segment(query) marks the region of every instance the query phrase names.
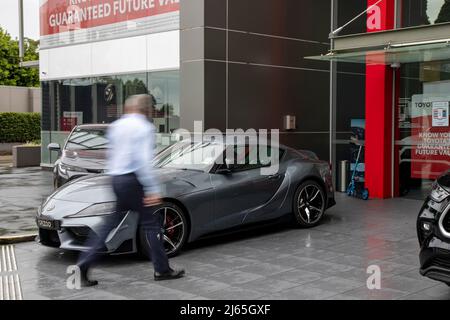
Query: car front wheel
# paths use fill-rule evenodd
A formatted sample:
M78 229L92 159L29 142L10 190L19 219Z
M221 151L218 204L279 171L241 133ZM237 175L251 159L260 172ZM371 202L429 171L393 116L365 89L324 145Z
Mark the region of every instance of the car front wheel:
M296 224L299 226L308 228L313 227L319 224L324 214L326 206L326 197L322 187L317 182L309 180L303 183L298 187L293 199L293 208Z
M187 222L184 211L178 206L169 202L165 202L153 213L161 215L163 230L163 241L166 252L169 257L177 256L187 240L188 230ZM151 259L151 249L145 233L140 227L139 229L139 236L140 252L145 258Z

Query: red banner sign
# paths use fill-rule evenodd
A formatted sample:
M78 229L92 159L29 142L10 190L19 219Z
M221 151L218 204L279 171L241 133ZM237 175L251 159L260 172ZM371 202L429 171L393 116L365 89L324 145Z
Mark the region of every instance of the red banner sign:
M74 30L86 29L96 27L150 17L172 12L179 11L179 0L48 0L40 7L41 27L41 36L46 36Z

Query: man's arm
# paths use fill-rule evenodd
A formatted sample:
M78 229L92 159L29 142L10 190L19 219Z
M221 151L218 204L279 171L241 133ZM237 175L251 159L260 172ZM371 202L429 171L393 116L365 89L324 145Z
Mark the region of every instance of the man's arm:
M144 134L141 138L140 141L138 150L135 150L136 156L140 159L139 164L139 168L136 173L137 177L139 181L142 185L144 189L145 196L144 203L149 206L155 205L159 203L159 199L161 192L160 186L158 181L154 174L153 168L151 163L154 157L155 137L155 133L151 128L148 130L143 130Z

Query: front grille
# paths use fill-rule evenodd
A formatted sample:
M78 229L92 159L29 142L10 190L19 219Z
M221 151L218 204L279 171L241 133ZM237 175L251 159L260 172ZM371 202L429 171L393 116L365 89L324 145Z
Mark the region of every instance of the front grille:
M40 242L44 245L54 247L58 247L61 245L57 231L51 230L49 230L39 229L39 236Z

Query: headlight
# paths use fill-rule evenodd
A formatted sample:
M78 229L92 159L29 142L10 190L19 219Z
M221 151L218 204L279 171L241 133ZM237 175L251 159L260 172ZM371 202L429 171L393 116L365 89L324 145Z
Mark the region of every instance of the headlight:
M59 163L58 168L58 169L62 174L67 175L68 171L77 172L88 172L84 169L79 167L71 166L61 163Z
M89 217L96 216L100 216L107 215L115 213L116 207L116 203L114 202L109 202L105 203L101 203L92 205L89 207L69 217L72 218Z
M443 188L437 183L436 182L433 186L432 191L430 197L435 201L439 203L440 202L441 202L450 195L450 193Z

